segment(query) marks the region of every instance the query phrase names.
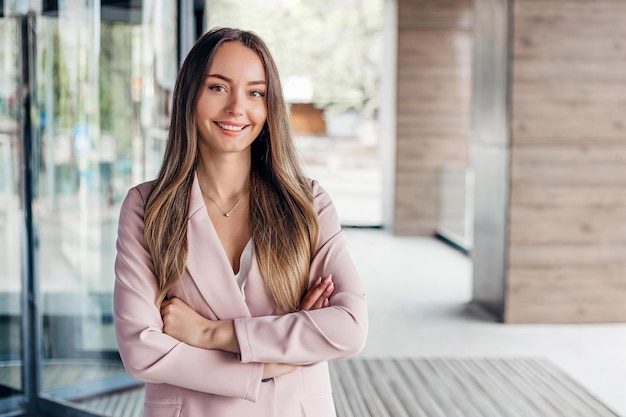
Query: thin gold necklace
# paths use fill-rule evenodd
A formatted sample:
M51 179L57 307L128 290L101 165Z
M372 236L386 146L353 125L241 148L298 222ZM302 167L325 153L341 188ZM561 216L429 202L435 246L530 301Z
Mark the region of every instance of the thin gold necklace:
M243 198L247 193L248 192L246 192L242 194L242 195L231 209L227 211L224 211L214 199L207 193L206 192L206 196L215 204L219 211L223 213L226 218L230 217L232 213L239 205Z

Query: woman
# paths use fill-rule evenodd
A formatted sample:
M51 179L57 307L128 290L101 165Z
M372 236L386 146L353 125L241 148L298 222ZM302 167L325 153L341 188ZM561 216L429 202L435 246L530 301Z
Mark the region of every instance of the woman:
M206 34L193 46L180 70L174 92L172 121L163 164L157 180L131 188L122 206L118 234L114 301L116 333L121 356L129 374L146 382L144 416L251 416L260 417L335 416L327 363L359 352L366 341L367 311L361 284L344 242L336 212L326 192L316 182L305 179L295 153L276 66L265 44L254 34L233 29L217 29Z

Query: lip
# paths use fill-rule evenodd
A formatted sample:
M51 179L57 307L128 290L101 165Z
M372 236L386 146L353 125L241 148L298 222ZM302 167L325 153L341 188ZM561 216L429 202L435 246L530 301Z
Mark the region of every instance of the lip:
M214 124L219 128L222 133L232 136L238 135L245 131L249 124L241 123L226 121L215 121ZM227 126L231 127L242 128L238 130L231 130L223 128L222 126Z
M214 122L217 123L224 125L237 126L235 127L247 126L247 124L245 123L240 123L229 121L218 121L220 120Z

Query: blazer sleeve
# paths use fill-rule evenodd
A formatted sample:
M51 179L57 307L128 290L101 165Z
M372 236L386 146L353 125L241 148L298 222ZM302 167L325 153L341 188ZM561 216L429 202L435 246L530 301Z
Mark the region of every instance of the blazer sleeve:
M122 206L120 215L115 266L114 311L115 329L120 354L128 373L135 378L152 383L165 383L207 393L256 401L262 378L263 365L256 363L245 364L240 362L237 355L220 351L199 349L178 341L163 332L163 324L159 309L155 305L157 286L151 258L144 241L144 199L139 188L133 188L129 192Z
M307 365L322 361L340 359L358 353L364 346L367 336L368 320L366 302L359 276L348 251L334 206L329 196L317 183L313 181L314 204L318 214L320 229L318 249L311 263L309 283L332 273L335 289L328 307L311 311L301 311L280 316L269 316L234 319L234 325L241 352L241 361L245 363L258 362L274 363L279 362L297 365Z

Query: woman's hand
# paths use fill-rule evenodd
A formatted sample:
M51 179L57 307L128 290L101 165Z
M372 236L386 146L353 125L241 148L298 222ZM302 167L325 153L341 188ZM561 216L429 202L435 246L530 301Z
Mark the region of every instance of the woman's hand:
M189 345L205 349L209 349L222 350L236 353L240 352L232 320L219 320L213 321L202 316L177 297L162 302L160 310L164 325L163 332L180 341Z
M300 304L299 309L307 311L328 307L330 305L329 298L334 291L334 284L332 280L332 274L323 279L320 277L312 287L307 290Z
M206 336L211 333L212 327L212 322L199 314L181 300L177 298L172 298L163 301L160 310L163 321L163 332L178 340L192 346L200 347L204 347Z

